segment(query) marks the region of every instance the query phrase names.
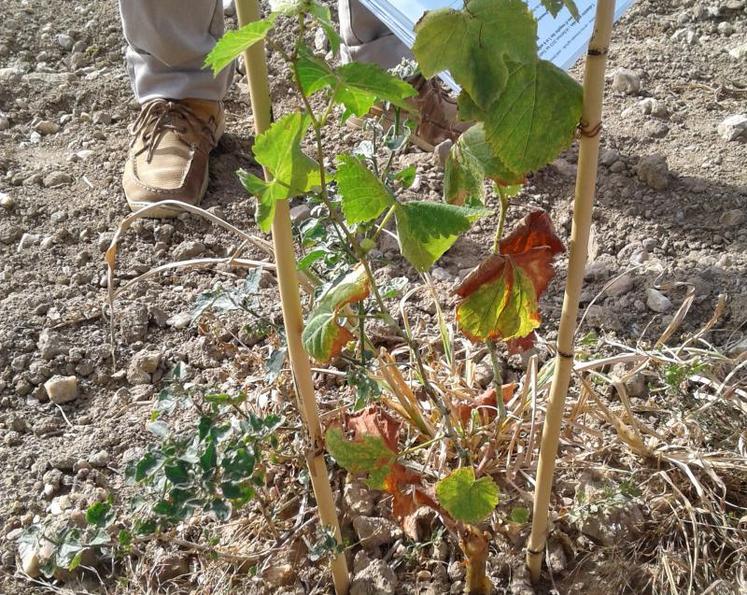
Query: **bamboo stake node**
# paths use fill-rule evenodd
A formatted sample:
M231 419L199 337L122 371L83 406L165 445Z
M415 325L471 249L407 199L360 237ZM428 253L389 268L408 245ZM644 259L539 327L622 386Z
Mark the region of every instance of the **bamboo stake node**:
M574 353L574 339L579 302L587 256L597 174L600 139L602 128L602 108L604 85L604 77L615 6L615 0L597 0L594 31L590 42L585 66L582 119L579 127L580 145L566 288L558 333L556 360L543 428L537 472L531 531L526 549L526 561L532 581L536 583L540 578L542 562L547 537L548 513L565 400L573 367Z
M288 201L278 201L272 227L272 236L288 351L300 413L307 429L309 446L306 456L307 464L322 526L332 530L338 543L343 543L333 494L324 457L324 449L318 407L315 396L310 360L303 347L301 337L304 325ZM264 43L260 41L244 52L249 91L256 133L260 134L270 127L272 120L272 106L270 98L267 66ZM347 595L350 579L344 552L339 552L332 560L331 567L334 586L337 595ZM258 0L237 0L236 7L239 24L243 26L260 18ZM265 178L269 179L269 172L265 171Z

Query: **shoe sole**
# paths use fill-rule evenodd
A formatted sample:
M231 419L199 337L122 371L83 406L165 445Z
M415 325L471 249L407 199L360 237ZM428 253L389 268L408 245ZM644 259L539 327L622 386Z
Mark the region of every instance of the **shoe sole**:
M148 218L174 218L187 211L175 206L164 205L150 210L145 216ZM207 165L199 196L194 203L186 201L180 201L178 198L172 199L193 206L199 206L206 193L209 180L209 167ZM144 208L158 203L148 201L132 201L127 198L127 203L133 213Z

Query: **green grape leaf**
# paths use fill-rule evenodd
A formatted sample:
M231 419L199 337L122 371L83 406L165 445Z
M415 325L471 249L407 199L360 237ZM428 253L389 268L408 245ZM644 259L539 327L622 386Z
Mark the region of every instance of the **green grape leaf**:
M575 20L578 21L580 17L579 12L574 0L541 0L543 5L552 15L554 17L565 7L567 8Z
M444 176L444 198L450 204L474 206L479 206L484 203L485 193L485 178L491 179L500 185L517 184L523 181L523 176L508 169L494 154L485 137L485 131L482 123L478 123L468 129L452 147L446 164Z
M338 82L338 78L332 68L322 59L314 55L312 51L306 46L302 45L299 52L295 67L297 76L301 87L306 95L312 95L322 89L335 86Z
M342 210L346 220L350 224L366 222L376 219L384 210L395 202L390 192L374 173L357 157L345 154L338 156L338 168L336 178L338 190L342 198Z
M415 27L416 38L413 50L424 76L431 77L445 70L449 71L456 81L482 109L488 109L506 86L508 75L507 59L518 63L535 61L537 53L536 38L537 27L534 17L523 0L473 0L468 2L463 10L443 9L426 13Z
M394 175L394 179L398 181L406 188L410 188L414 183L417 176L417 169L415 165L410 165L405 168L401 170Z
M509 520L514 523L521 524L525 524L529 522L530 516L530 512L527 508L523 507L516 507L511 510L511 512L509 516Z
M468 109L469 102L460 98L460 117L474 116L484 122L485 136L496 157L511 171L522 173L534 171L552 161L560 152L571 144L581 116L583 98L582 87L565 72L546 60L540 60L533 63L511 63L506 88L488 110L475 114L474 105Z
M363 267L358 266L336 283L319 300L317 306L308 319L302 334L302 342L307 353L320 363L326 363L338 355L346 343L355 338L338 320L340 312L347 304L359 302L368 297L370 290L369 280Z
M348 113L361 117L366 115L377 101L388 102L407 111L413 109L406 99L417 94L416 90L408 83L390 74L374 64L352 63L333 69L323 60L315 56L308 48L302 47L297 61L296 72L301 86L306 94L310 95L326 88L331 88L335 102L343 105Z
M386 490L386 477L391 474L397 457L397 453L389 447L381 436L371 435L363 435L354 440L347 440L338 426L332 426L325 432L325 442L328 451L338 464L349 472L356 474L368 474L367 485L373 489Z
M227 32L216 44L206 57L203 66L211 68L214 76L216 76L241 54L256 43L264 39L274 24L277 15L271 14L267 18L252 22L237 30Z
M473 341L480 341L500 339L506 341L523 338L531 334L540 324L539 299L554 275L552 263L554 257L563 250L563 245L555 233L549 218L545 212L537 210L529 214L512 233L501 241L499 253L488 257L465 278L455 292L462 300L457 304L456 316L460 331Z
M334 92L334 100L344 105L347 110L359 117L365 116L377 100L387 102L404 110L409 111L413 109L406 99L416 95L417 91L408 83L390 74L378 66L373 64L354 62L342 66L336 69L335 73L338 79Z
M400 249L404 257L420 272L425 272L455 243L461 233L466 232L474 221L491 213L488 209L471 208L426 201L412 201L396 204L395 211Z
M265 167L273 178L269 182L243 171L239 171L239 176L247 191L258 198L257 209L257 221L260 228L265 232L269 231L274 215L276 202L297 196L309 191L320 184L320 175L317 162L302 153L301 143L311 123L310 117L300 112L293 112L276 121L268 130L256 137L253 151L258 163Z
M470 467L464 467L454 471L436 484L435 491L438 502L455 520L470 524L477 524L487 519L499 502L499 489L495 482L489 477L483 477L475 480L475 470Z

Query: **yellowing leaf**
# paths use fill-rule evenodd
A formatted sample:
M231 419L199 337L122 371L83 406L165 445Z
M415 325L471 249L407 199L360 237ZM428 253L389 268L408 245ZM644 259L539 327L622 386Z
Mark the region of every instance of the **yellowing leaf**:
M355 337L339 322L340 312L345 305L362 301L369 295L370 287L364 268L359 266L330 288L322 297L306 323L302 336L303 345L308 354L321 363L326 363L339 354L345 345Z
M457 141L452 147L446 164L444 176L444 197L449 204L476 206L483 204L485 195L485 179L491 179L501 185L518 184L523 182L523 175L512 171L495 156L492 147L487 143L484 126L481 122L469 128Z
M540 324L538 300L554 275L552 263L554 256L563 251L563 246L556 234L546 213L538 210L529 214L514 231L500 243L500 253L489 257L467 276L455 292L461 299L457 306L456 315L460 330L473 341L479 341L500 339L506 341L527 336Z
M426 271L451 247L462 233L466 232L474 221L490 213L488 209L470 208L425 201L412 201L397 204L395 212L400 249L405 258L420 272Z
M438 502L455 520L474 525L483 521L491 514L499 501L499 488L489 476L476 479L474 469L470 467L464 467L454 471L448 476L437 483L435 490Z
M363 436L356 440L346 440L340 427L333 426L326 431L325 438L327 450L339 465L351 473L368 475L367 483L371 488L385 490L386 478L391 472L392 466L396 459L396 453L389 448L381 437L368 435Z
M504 88L508 77L507 60L515 62L533 62L536 58L536 23L525 2L521 0L470 0L463 10L444 9L426 13L414 28L417 34L413 51L425 77L431 77L447 69L480 108L487 109L496 100Z

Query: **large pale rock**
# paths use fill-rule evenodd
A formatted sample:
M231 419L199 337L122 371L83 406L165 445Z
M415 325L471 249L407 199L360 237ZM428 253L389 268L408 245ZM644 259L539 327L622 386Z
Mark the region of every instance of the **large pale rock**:
M67 376L67 377L56 375L44 383L44 387L51 402L58 404L62 404L70 402L78 398L79 394L77 377L73 376Z

